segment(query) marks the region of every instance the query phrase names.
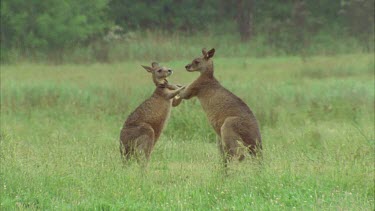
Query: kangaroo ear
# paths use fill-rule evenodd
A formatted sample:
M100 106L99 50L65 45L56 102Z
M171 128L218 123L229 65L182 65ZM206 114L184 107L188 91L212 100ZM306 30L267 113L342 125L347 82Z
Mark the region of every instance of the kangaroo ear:
M151 64L153 68L155 68L159 67L159 64L156 62L152 62L152 64Z
M206 57L204 58L208 59L213 57L215 53L215 49L213 47L212 49L208 51Z
M206 59L207 53L206 48L203 48L202 50L202 54Z
M153 72L153 69L152 68L147 66L141 65L141 66L149 72Z

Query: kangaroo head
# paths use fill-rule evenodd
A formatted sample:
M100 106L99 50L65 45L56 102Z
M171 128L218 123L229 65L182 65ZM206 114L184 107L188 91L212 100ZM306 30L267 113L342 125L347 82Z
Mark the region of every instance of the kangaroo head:
M202 51L202 56L194 59L191 64L186 65L185 67L187 71L191 72L198 71L202 73L203 73L209 70L213 70L213 63L211 59L214 55L215 51L215 49L213 48L207 52L205 48L203 48Z
M164 67L158 66L160 65L156 62L151 63L151 67L142 65L142 67L148 71L150 73L152 73L152 77L155 84L157 86L161 84L165 84L166 80L166 78L170 76L173 72L170 68Z

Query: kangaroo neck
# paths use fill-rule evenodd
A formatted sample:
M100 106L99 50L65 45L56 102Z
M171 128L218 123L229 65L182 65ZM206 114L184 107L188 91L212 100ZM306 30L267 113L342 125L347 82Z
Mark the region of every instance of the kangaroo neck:
M153 78L153 81L155 85L155 89L153 95L153 97L162 97L164 95L164 91L163 90L168 84L168 83L167 79L159 79Z
M166 89L161 87L156 87L151 97L155 98L159 98L164 99L164 90L162 89Z
M213 66L208 67L204 72L203 70L200 74L200 78L209 79L214 79L214 75Z
M168 83L167 79L159 79L153 78L153 81L156 87L159 87L161 85L167 85Z

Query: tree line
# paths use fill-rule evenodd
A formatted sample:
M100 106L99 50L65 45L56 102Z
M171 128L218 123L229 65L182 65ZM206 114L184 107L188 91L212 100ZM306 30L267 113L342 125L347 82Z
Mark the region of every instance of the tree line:
M320 33L342 34L352 37L360 42L365 50L370 50L374 40L374 0L316 0L312 1L304 0L287 0L283 1L271 0L236 0L232 1L220 0L142 0L58 0L1 0L1 59L11 49L17 49L26 54L40 52L57 53L65 49L79 46L83 47L104 38L114 26L120 28L121 33L143 30L158 30L172 33L179 32L188 35L209 30L216 30L220 33L232 33L233 29L239 35L239 39L243 42L249 42L256 36L265 36L265 44L287 49L292 53L297 52L309 44L309 38Z

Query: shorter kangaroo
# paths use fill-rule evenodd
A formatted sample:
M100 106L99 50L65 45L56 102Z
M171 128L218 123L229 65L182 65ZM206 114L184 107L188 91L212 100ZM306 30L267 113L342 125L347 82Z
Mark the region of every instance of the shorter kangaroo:
M146 100L133 111L128 117L124 124L120 134L120 151L122 156L128 160L132 157L135 157L139 163L142 153L147 162L149 160L151 152L162 131L165 124L170 114L172 99L184 89L184 87L179 87L175 85L168 84L167 78L174 72L170 69L165 67L160 67L158 63L153 62L151 67L143 66L148 72L152 73L152 78L156 88L151 97Z
M225 167L231 158L236 157L240 160L244 160L244 154L241 149L245 148L251 154L256 155L258 149L262 149L261 142L261 136L258 124L254 115L250 109L242 100L226 89L224 88L214 76L214 70L212 58L215 52L215 48L207 52L203 48L202 53L203 55L193 60L192 63L185 66L186 70L190 72L196 71L200 72L200 76L182 92L179 94L180 98L173 103L173 106L177 106L181 101L183 99L189 99L192 97L197 96L213 128L220 138L218 142L220 149L224 156Z

